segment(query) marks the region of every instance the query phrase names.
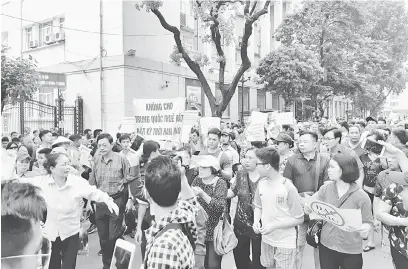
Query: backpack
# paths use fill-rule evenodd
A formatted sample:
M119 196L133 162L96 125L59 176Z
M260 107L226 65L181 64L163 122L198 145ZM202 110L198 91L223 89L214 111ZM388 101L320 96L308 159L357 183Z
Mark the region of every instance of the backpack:
M177 230L181 230L187 237L193 249L194 252L195 250L195 241L191 233L186 228L184 224L180 223L169 223L156 234L153 240L152 247L157 238L158 239L162 234L171 229ZM148 269L147 268L148 262L148 255L147 253L146 258L144 264L144 268Z

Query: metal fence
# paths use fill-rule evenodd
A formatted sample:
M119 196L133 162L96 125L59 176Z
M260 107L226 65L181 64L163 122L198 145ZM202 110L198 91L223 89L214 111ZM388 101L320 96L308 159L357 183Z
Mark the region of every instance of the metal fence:
M75 106L65 106L62 98L57 99L57 106L52 106L33 100L19 100L14 104L9 103L5 105L2 116L3 118L3 125L2 131L3 135L9 135L13 130L22 133L27 133L36 130L58 128L61 136L65 133L78 134L83 132L83 100L79 96L75 102Z

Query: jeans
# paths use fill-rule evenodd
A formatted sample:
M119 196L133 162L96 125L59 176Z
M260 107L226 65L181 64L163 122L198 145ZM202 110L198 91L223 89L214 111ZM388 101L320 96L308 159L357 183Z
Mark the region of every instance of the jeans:
M57 237L55 241L52 244L52 248L50 260L49 268L56 269L61 269L62 267L65 269L75 269L76 265L77 255L79 243L79 233L76 234L65 239L61 241L61 237ZM62 266L60 265L62 260Z
M102 203L97 203L96 208L95 219L99 237L102 254L103 269L109 269L115 245L117 239L121 237L123 232L123 221L126 201L124 195L121 195L113 201L119 206L119 215L110 212L106 204Z
M214 241L207 241L205 242L206 246L206 250L205 265L205 269L221 269L221 266L222 256L219 256L215 251L214 245Z
M257 239L252 239L249 237L241 234L235 230L235 234L238 240L238 245L233 251L235 261L237 269L261 269L265 268L261 265L260 259L261 253L261 238ZM252 263L250 259L251 244L252 240Z
M363 265L363 261L362 254L355 254L341 253L330 249L321 244L319 245L320 257L320 264L322 269L362 269Z
M391 254L395 267L395 269L404 269L408 268L408 258L404 256L393 247L391 245Z

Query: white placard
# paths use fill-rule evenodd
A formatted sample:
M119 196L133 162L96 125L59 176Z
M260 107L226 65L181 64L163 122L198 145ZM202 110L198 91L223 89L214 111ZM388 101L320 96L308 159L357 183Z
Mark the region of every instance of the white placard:
M135 132L136 130L136 126L135 117L123 117L121 123L119 127L119 132L121 133L125 133L130 134Z
M290 124L294 124L295 122L293 115L293 112L282 112L284 113L280 113L276 114L276 123L279 125Z
M264 128L267 123L268 115L267 113L262 113L257 111L253 111L250 118L248 127L247 127L246 131L246 135L247 141L251 142L254 141L265 141L265 132Z
M90 160L91 158L91 152L92 150L82 145L79 149L80 155L80 163L82 166L86 166L90 168L91 168Z
M181 97L180 98L164 99L133 99L133 105L135 118L136 132L141 135L147 140L153 140L158 141L160 140L181 141L181 133L183 117L183 114L185 110L185 98Z
M16 162L16 155L13 155L6 151L5 149L1 148L1 164L2 162L1 169L1 181L8 180L9 180L12 178Z
M190 142L189 141L189 135L193 126L196 124L200 117L199 116L199 112L195 110L186 110L183 115L183 120L182 131L181 142L186 143Z

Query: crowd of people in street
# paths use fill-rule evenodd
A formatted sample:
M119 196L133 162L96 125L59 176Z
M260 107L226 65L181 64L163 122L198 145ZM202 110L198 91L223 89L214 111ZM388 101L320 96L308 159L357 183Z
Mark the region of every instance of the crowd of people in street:
M91 224L85 229L87 234L98 232L100 246L101 264L94 267L110 268L116 240L129 236L135 239L131 241L140 246L144 269L175 268L220 269L223 256L232 250L237 269L301 269L306 244L314 247L314 263L316 269L363 269L363 254L383 246L376 244L376 237L387 243L391 262L389 268L408 269L408 131L405 124L391 124L382 118L369 117L364 120L334 121L326 118L316 121L274 126L275 133L265 126L265 141L247 141L246 132L248 125L221 122L220 126L202 134L198 125L191 129L189 143L146 140L138 133L117 133L116 138L100 129L93 130L87 129L81 134L62 134L57 130L37 130L21 135L15 132L2 138L2 154L15 157L12 174L2 179L1 204L2 209L1 232L1 266L6 269L28 269L32 268L75 269L80 242L83 238L81 231L85 217ZM349 232L326 220L317 219L310 202L312 198L341 209L353 209L361 212L361 226ZM83 165L81 153L82 146L89 150L89 165ZM382 152L366 146L369 140Z

